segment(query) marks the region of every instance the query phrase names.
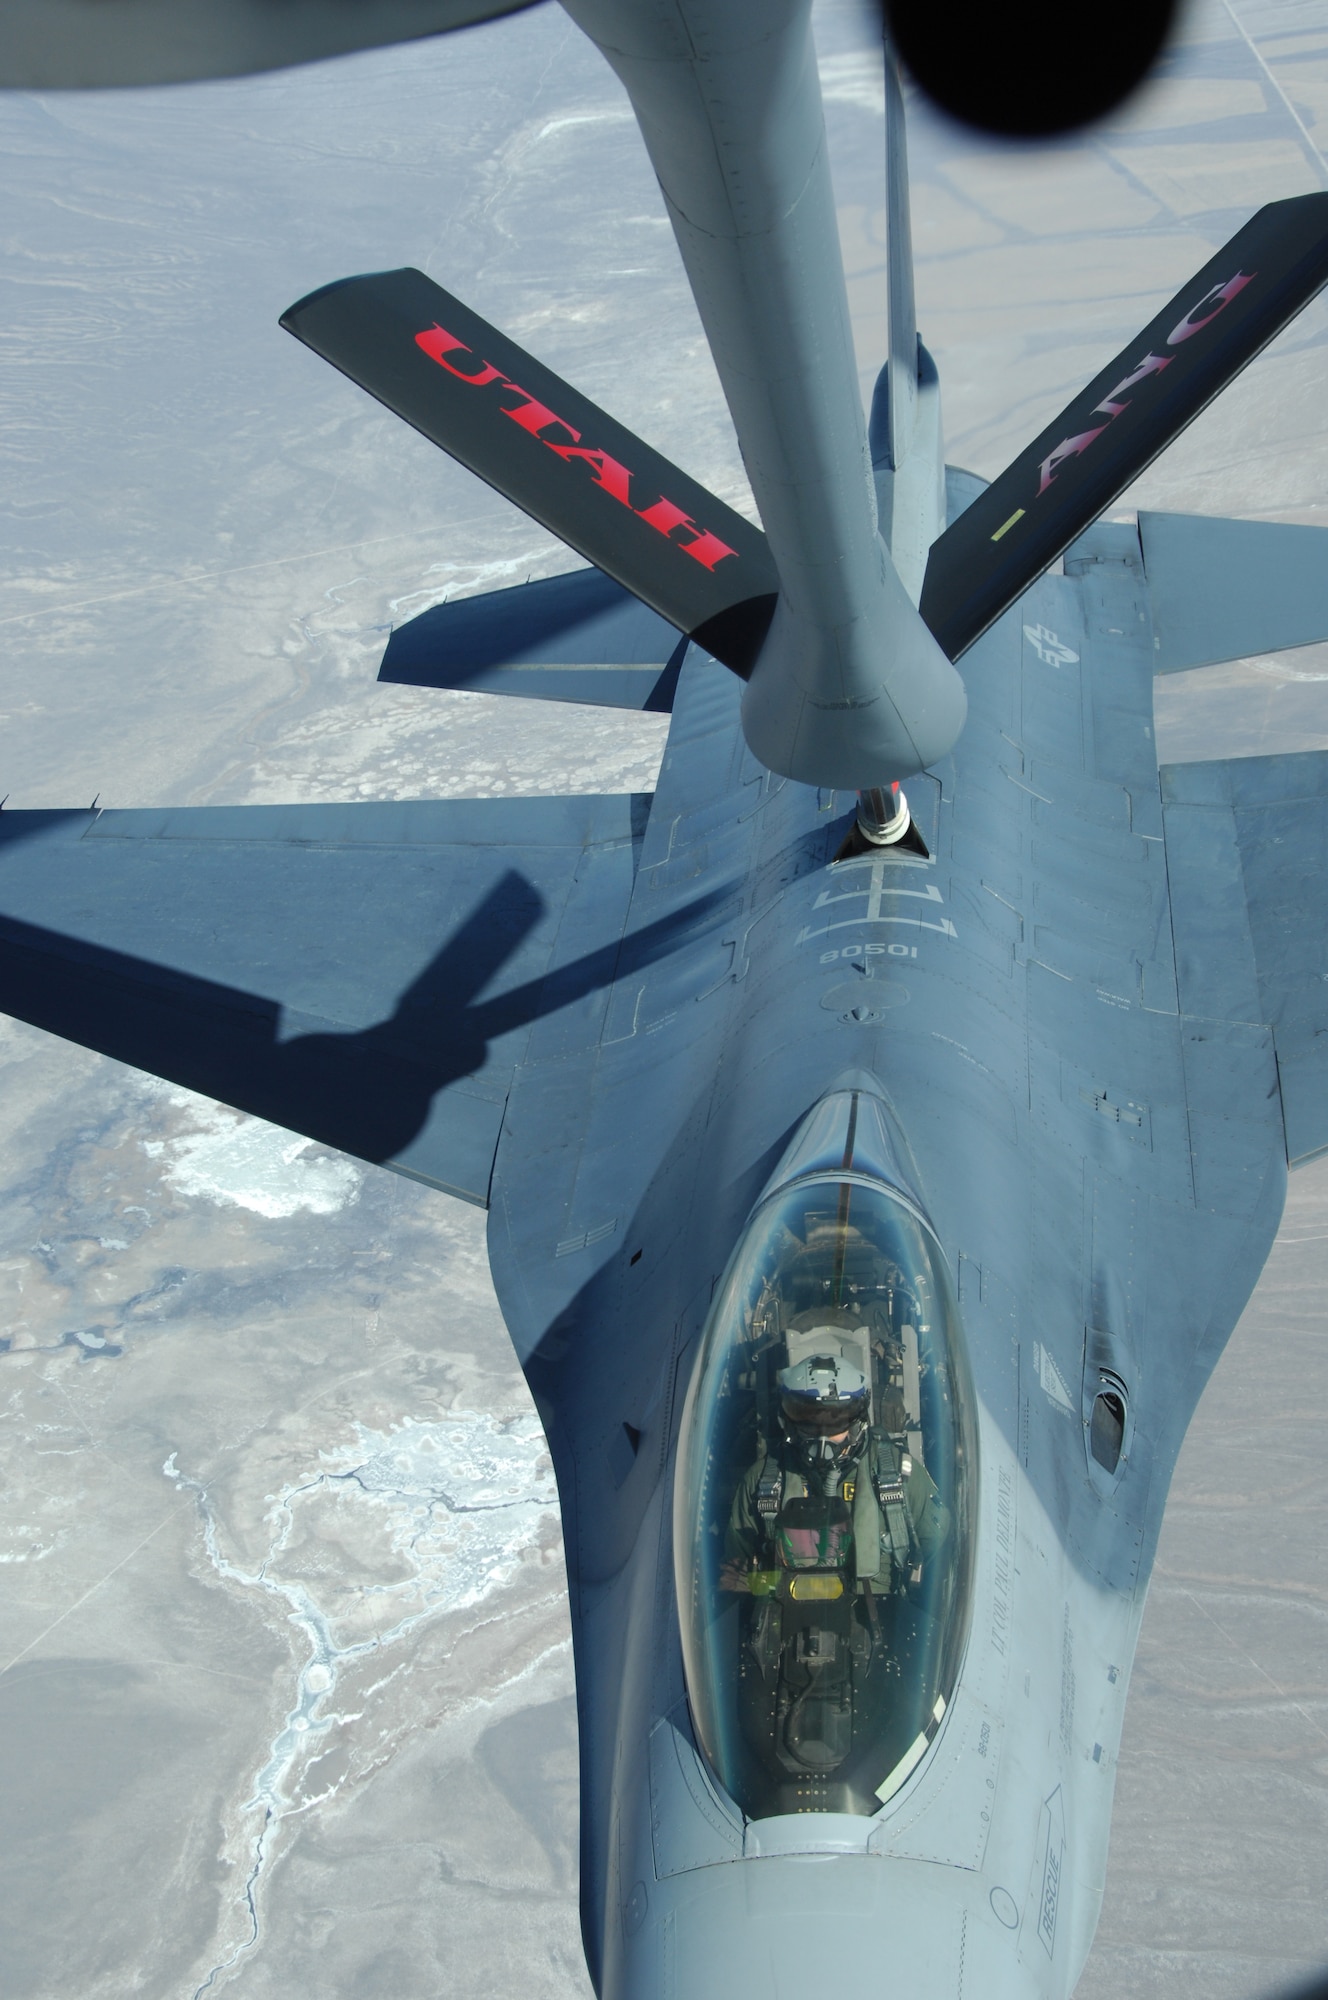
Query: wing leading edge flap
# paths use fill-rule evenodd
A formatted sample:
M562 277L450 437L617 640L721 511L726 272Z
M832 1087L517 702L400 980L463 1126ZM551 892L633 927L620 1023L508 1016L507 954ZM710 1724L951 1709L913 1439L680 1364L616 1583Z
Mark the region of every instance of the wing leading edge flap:
M566 1009L568 1048L592 1047L616 972L663 956L694 911L623 938L637 850L648 812L648 798L609 796L87 813L0 812L0 1011L483 1206L510 1083L533 1020Z
M1294 1165L1328 1149L1328 751L1164 766L1162 778L1166 844L1181 1012L1191 1017L1265 1023L1273 1029L1288 1159Z
M336 281L291 306L280 324L735 672L749 674L772 617L779 582L765 536L753 526L460 301L415 269L408 268Z

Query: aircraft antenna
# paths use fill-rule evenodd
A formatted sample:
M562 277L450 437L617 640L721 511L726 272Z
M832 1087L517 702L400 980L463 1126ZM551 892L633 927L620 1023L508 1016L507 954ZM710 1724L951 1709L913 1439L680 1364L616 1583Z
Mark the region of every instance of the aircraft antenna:
M912 441L917 399L917 340L905 116L899 73L893 48L887 38L884 49L888 307L888 402L890 463L896 471L903 463Z

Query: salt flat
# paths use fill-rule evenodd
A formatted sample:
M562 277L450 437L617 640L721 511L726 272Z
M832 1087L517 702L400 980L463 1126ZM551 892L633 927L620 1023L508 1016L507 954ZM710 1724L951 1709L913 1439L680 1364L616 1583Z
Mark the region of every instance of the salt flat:
M479 1213L9 1023L0 1027L0 1391L6 1412L0 1754L3 1990L21 2000L201 1994L567 1997L588 1992L576 1928L575 1738L566 1607L548 1462L489 1287ZM751 505L719 391L650 174L617 85L563 17L550 7L445 42L175 94L0 99L6 214L0 242L0 717L0 788L15 806L189 804L649 787L664 737L661 721L374 685L390 624L442 598L568 567L566 552L278 331L280 310L331 277L410 262L430 271L737 505ZM1328 1689L1326 1685L1328 1166L1295 1176L1282 1236L1192 1428L1173 1491L1128 1714L1103 1920L1081 1995L1262 1993L1328 1958ZM1195 6L1168 72L1108 129L1028 158L912 114L920 323L942 370L951 458L990 476L1263 200L1325 185L1328 0ZM1155 466L1124 503L1328 523L1328 309L1318 304ZM877 62L861 15L836 0L817 17L864 389L881 355L884 265ZM1163 683L1156 718L1164 757L1328 747L1328 648Z

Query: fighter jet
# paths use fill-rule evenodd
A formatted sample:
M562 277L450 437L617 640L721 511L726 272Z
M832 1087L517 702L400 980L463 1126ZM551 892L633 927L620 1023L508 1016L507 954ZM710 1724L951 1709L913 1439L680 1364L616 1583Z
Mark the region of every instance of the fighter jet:
M758 530L418 271L335 279L283 315L292 334L563 538L591 567L426 613L391 636L381 678L668 712L669 744L650 796L0 815L0 1008L44 1028L487 1208L493 1278L557 1466L572 1605L581 1749L583 1927L590 1975L605 2000L801 1995L821 1987L1050 2000L1073 1989L1098 1918L1124 1697L1169 1478L1193 1408L1270 1250L1291 1166L1328 1148L1324 895L1328 760L1319 754L1158 768L1151 726L1154 675L1328 638L1328 555L1319 530L1159 514L1103 520L1123 488L1328 280L1328 195L1264 207L993 484L945 464L937 371L914 326L902 102L887 60L890 340L869 423L860 411L807 10L798 0L567 0L631 95L711 344L762 521Z

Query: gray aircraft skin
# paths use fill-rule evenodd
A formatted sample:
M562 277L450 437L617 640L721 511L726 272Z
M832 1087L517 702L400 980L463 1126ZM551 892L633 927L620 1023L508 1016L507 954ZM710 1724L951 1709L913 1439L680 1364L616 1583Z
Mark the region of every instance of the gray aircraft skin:
M1264 842L1324 816L1320 755L1158 771L1151 733L1153 608L1134 527L1093 533L965 658L970 720L955 754L912 790L931 860L871 855L834 864L846 802L766 775L739 739L737 689L702 661L685 668L631 896L644 918L729 884L726 916L658 972L617 984L597 1005L597 1047L571 1061L561 1016L536 1027L514 1081L495 1166L488 1240L502 1307L550 1434L563 1498L582 1728L584 1924L604 1994L795 1994L822 1976L828 1943L849 1989L1057 1996L1072 1991L1097 1924L1125 1693L1167 1485L1193 1407L1268 1254L1282 1209L1287 1156L1275 1039L1239 881L1243 826L1256 825L1260 888L1292 887ZM856 1089L879 1097L912 1156L906 1174L955 1272L981 1427L977 1554L967 1654L941 1729L915 1776L877 1816L787 1815L746 1823L707 1771L690 1723L670 1560L669 1480L682 1396L715 1283L788 1142L820 1099ZM1129 1410L1123 1466L1114 1480L1093 1463L1086 1427L1103 1368L1123 1383Z
M12 1012L488 1207L492 1274L557 1466L571 1595L581 1749L583 1927L591 1975L604 2000L771 2000L823 1990L1053 2000L1072 1992L1097 1924L1126 1689L1166 1493L1186 1425L1274 1241L1290 1163L1328 1148L1327 756L1264 758L1158 769L1152 726L1153 674L1328 637L1328 568L1319 531L1160 515L1092 526L963 656L962 681L916 612L929 545L982 494L983 481L944 466L937 382L913 335L901 125L892 129L892 344L869 436L861 418L806 7L795 0L566 0L632 95L723 382L780 582L780 605L746 684L695 645L683 648L659 784L651 797L4 815L0 822L0 1003ZM716 1418L707 1358L755 1335L737 1300L777 1214L817 1194L893 1215L932 1258L931 1324L898 1321L909 1459L932 1460L937 1381L952 1406L948 1548L913 1563L913 1582L950 1563L925 1728L851 1793L785 1750L773 1810L742 1809L699 1680L738 1613L698 1575L693 1501ZM856 790L906 776L916 837L881 847L856 834ZM869 1287L828 1316L846 1340L870 1307ZM577 662L575 639L522 662Z

